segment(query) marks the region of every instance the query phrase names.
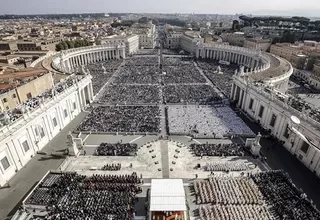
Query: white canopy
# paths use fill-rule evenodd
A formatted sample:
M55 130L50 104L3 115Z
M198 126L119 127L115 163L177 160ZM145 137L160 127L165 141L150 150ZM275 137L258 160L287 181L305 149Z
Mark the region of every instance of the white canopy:
M183 182L182 179L152 179L151 184L151 192L150 211L186 211L185 194L183 186Z

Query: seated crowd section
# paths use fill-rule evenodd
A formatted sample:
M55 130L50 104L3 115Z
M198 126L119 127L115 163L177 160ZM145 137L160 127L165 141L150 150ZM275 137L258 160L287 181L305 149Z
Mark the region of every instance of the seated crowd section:
M254 134L251 130L236 114L230 107L226 106L215 107L213 106L170 106L167 108L168 118L168 125L170 134L198 134L212 136L227 136L236 135L249 136L253 136Z
M245 152L244 147L244 145L234 144L236 143L226 144L211 144L208 143L204 144L191 144L190 146L190 150L194 155L198 157L203 156L220 156L218 157L225 156L244 156Z
M302 191L298 190L297 188L283 171L267 171L240 177L215 177L203 180L194 180L194 186L197 204L200 204L199 212L201 220L214 219L224 220L231 219L262 219L279 219L302 220L306 219L315 220L320 218L320 214L305 196Z
M164 103L171 104L199 104L204 105L221 103L222 99L219 95L214 89L214 88L209 85L204 84L198 85L185 85L178 84L174 85L168 85L164 87Z
M160 79L159 71L159 67L157 66L141 65L137 66L131 65L125 65L119 69L119 74L116 78L114 83L119 84L158 84Z
M108 60L106 61L87 65L84 69L85 73L91 74L92 78L93 94L97 94L105 84L113 75L117 70L123 61L124 60Z
M102 96L99 100L99 103L116 104L160 104L161 102L160 93L160 89L158 86L150 85L126 85L122 84L120 85L113 85L107 86L106 90Z
M227 97L230 93L232 85L232 76L234 75L235 71L235 70L239 70L239 65L231 63L230 65L220 64L219 65L219 61L215 60L210 60L204 59L202 61L201 59L197 60L197 62L198 67L203 70L204 74L210 79L213 84L223 91ZM219 66L221 69L222 74L218 74L217 69Z
M120 132L125 133L129 132L146 133L160 133L160 121L159 114L160 116L160 111L159 107L155 106L100 106L95 108L94 108L81 124L77 127L77 131L97 133L115 133Z
M214 163L208 163L204 166L204 170L207 171L221 171L225 172L234 171L244 171L249 170L249 166L246 164L242 162L216 162Z
M64 220L65 219L94 219L133 220L135 211L134 206L137 194L143 192L140 186L141 182L136 173L132 173L131 175L100 175L86 176L73 173L49 173L46 177L38 186L26 200L26 205L45 206L48 213L46 217L48 219Z
M137 152L138 148L137 144L133 143L101 143L99 147L96 150L94 154L94 155L101 156L135 156L135 155Z

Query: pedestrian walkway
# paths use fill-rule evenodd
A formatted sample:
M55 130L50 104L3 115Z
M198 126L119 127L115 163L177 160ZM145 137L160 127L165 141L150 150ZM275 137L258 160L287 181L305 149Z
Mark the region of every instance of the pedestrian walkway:
M77 117L68 124L62 131L58 133L56 137L51 140L42 150L42 152L47 152L49 155L35 155L27 164L25 167L18 171L16 175L9 181L10 188L6 188L0 189L0 219L3 220L12 216L16 210L20 205L24 198L24 197L49 170L58 168L60 164L64 161L64 158L59 157L55 157L49 156L53 152L61 152L66 149L67 135L68 131L73 131L84 118L87 113L80 113Z
M280 146L274 147L270 147L274 145L274 141L267 138L261 138L260 145L261 143L262 148L261 150L265 157L267 157L267 164L274 170L283 170L288 173L291 178L296 186L304 191L307 195L309 199L313 200L314 204L320 209L320 179L293 155L284 147ZM242 114L238 116L240 116L252 130L256 133L261 132L262 135L266 134L264 133L259 125L251 121Z
M168 141L160 141L161 155L162 166L162 170L163 178L169 178L169 163L168 146Z

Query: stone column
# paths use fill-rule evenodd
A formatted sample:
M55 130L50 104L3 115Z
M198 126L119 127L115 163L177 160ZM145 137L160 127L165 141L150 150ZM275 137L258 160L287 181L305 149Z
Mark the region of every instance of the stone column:
M233 102L234 90L234 83L232 83L232 85L230 93L230 98Z

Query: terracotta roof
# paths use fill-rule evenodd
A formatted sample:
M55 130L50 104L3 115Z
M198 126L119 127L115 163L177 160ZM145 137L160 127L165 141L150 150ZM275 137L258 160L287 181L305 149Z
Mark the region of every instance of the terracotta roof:
M20 70L22 71L18 71L13 73L0 75L0 80L9 79L19 79L26 78L34 76L38 76L39 75L48 72L42 68L27 68L25 69Z

